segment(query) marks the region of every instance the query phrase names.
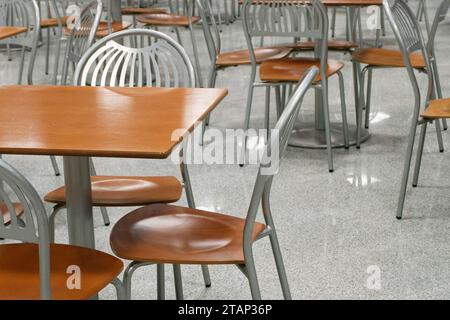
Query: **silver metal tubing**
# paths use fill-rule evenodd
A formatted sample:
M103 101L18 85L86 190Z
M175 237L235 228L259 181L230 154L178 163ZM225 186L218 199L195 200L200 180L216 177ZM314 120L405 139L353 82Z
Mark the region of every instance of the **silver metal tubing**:
M61 175L60 174L60 173L57 161L56 162L56 157L54 156L50 156L51 163L55 174L57 176Z
M341 102L342 123L343 127L344 145L344 146L347 150L349 147L349 138L348 127L347 114L345 96L345 85L343 76L341 71L338 71L337 73L339 81L340 96Z
M369 129L370 121L370 115L371 99L372 83L373 69L371 68L369 68L367 78L368 76L367 83L367 90L365 108L365 128L368 129Z
M64 169L66 196L67 215L69 235L69 243L75 245L91 248L95 248L94 225L93 220L91 186L89 164L89 158L85 157L64 156Z
M252 67L249 84L248 91L247 101L245 115L243 128L245 133L249 130L250 120L252 104L254 88L254 82L256 75L256 68ZM244 139L241 152L240 161L239 160L240 167L244 165L246 161L247 138L247 134L244 134Z
M265 103L265 121L266 137L267 141L269 141L270 123L270 86L266 86Z
M428 123L424 123L423 125L422 123L421 129L418 148L417 151L414 173L413 178L413 187L417 187L418 183L419 176L422 158L424 146L424 144L426 136L426 132Z
M254 300L261 300L261 295L258 281L255 267L254 262L252 250L251 245L246 251L245 244L244 247L246 272L249 283L251 293L253 301Z
M322 78L322 98L323 114L325 125L326 142L327 146L328 162L328 166L329 172L333 172L334 171L333 160L333 151L331 143L330 119L329 110L328 99L328 95L327 80Z
M165 270L164 272L165 267L164 264L157 264L157 299L160 300L165 300Z
M138 268L149 265L154 264L149 262L144 262L132 261L127 267L124 272L123 276L123 280L122 282L124 292L123 293L123 299L127 300L131 300L131 293L132 277L134 273Z
M181 272L181 266L178 264L174 264L173 267L174 278L175 286L176 299L179 300L184 300L183 293L182 279Z
M435 125L437 136L437 138L439 150L441 153L444 152L443 138L442 135L441 122L438 120L435 121Z
M61 209L65 208L65 204L58 204L54 206L52 212L49 217L49 233L50 243L54 243L55 241L55 219L56 215Z
M360 72L359 77L359 101L357 107L357 129L356 146L359 150L361 143L362 121L362 117L363 109L365 104L364 99L364 76L368 69L368 67L366 67Z

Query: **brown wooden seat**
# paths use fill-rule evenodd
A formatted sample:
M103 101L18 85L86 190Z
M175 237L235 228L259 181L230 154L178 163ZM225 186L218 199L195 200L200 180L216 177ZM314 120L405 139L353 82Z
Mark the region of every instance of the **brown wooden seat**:
M52 299L62 300L83 299L88 299L100 291L119 275L123 268L122 261L111 255L91 249L61 244L50 244L51 263L51 277ZM0 300L23 300L40 299L39 254L38 244L4 244L0 245ZM80 289L69 289L67 285L68 276L67 270L70 265L78 266L81 270Z
M156 204L137 209L123 217L113 227L110 238L111 248L118 257L135 261L146 261L162 263L189 264L239 264L244 263L243 246L243 231L245 220L241 218L205 211L177 206L160 204ZM265 224L255 223L253 239L264 230Z
M226 52L219 54L216 60L216 65L222 67L231 66L246 65L251 63L249 50L243 50ZM260 63L271 60L283 58L289 55L291 49L286 48L282 47L278 47L272 48L268 47L266 48L257 48L254 50L257 62Z
M96 37L101 38L106 36L110 34L109 29L108 22L106 21L100 21L96 34ZM117 22L115 21L111 23L112 33L124 30L129 28L132 24L133 23L125 22Z
M173 14L167 13L160 13L158 14L145 14L137 16L137 21L144 24L148 25L157 26L170 26L189 27L189 21L187 16ZM197 16L193 16L191 21L193 25L201 19Z
M310 67L315 66L320 67L320 60L316 58L311 58L300 57L296 58L286 58L264 62L260 66L260 78L262 81L271 82L290 81L295 82L299 81L302 76L307 72ZM344 67L344 63L336 60L329 59L326 74L328 78L333 75ZM319 73L315 81L318 82L322 80Z
M357 62L373 66L388 67L405 67L405 66L401 52L398 50L387 49L381 48L365 48L354 51L352 55L352 59ZM413 53L411 56L411 62L414 68L419 69L425 68L425 61L420 53Z
M146 14L165 13L167 12L167 10L163 8L146 8L128 7L122 7L121 11L123 15L129 15Z
M182 191L182 185L175 177L167 176L145 177L130 177L108 176L91 176L92 185L92 204L95 206L137 206L146 205L152 203L166 203L175 202L180 199ZM64 204L66 201L65 187L61 187L47 194L44 198L45 201L58 204Z
M339 40L331 40L329 41L328 42L328 49L334 51L348 51L353 50L358 48L360 46L356 43L351 41ZM287 44L283 44L280 46L285 47L292 49L294 51L307 51L314 50L315 46L315 42L313 41L308 41L304 42L300 42Z
M4 26L0 26L0 40L12 37L25 32L27 31L27 28L23 27Z
M11 220L10 213L5 203L1 203L0 206L0 210L3 216L3 221L5 225L8 225L9 224ZM20 203L13 203L14 208L16 216L20 217L24 212L24 210Z
M421 117L428 119L433 119L450 118L450 98L446 98L448 99L441 99L431 100L427 108L421 113Z
M59 21L60 21L62 26L65 26L68 18L68 16L64 16L59 20L56 18L42 19L41 22L41 28L47 28L56 27L59 25Z

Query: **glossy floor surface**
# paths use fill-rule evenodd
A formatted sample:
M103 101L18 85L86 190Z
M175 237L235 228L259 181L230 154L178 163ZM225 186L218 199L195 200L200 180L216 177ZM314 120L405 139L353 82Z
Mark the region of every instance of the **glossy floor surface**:
M435 133L430 129L427 138L419 187L408 189L403 221L395 220L395 214L413 104L413 95L405 70L375 70L370 132L372 137L358 151L353 147L349 150L339 149L335 150L335 173L328 173L325 150L289 148L272 190L272 206L293 297L297 299L427 299L450 298L450 132L444 132L445 153L439 153ZM257 166L219 165L190 165L190 171L197 207L245 217L256 174ZM250 293L246 279L235 266L210 266L212 287L205 290L199 266L183 266L184 293L186 299L250 299ZM230 89L229 95L211 117L211 126L222 130L242 127L248 78L250 67L230 68L218 75L217 86ZM95 159L98 174L156 175L179 175L178 167L168 160ZM63 178L54 176L48 157L7 155L3 157L26 175L42 195L62 184ZM254 254L263 298L279 300L282 296L268 239L255 243ZM445 95L450 95L450 63L447 58L450 51L450 20L442 24L437 37L437 56ZM133 299L156 299L156 267L150 266L137 270L133 284ZM242 49L246 47L241 22L237 21L229 26L223 26L223 50ZM331 56L345 61L344 75L349 119L353 124L355 118L351 66L348 56L331 52ZM101 216L96 208L95 216L96 248L109 252L109 235L111 228L102 225ZM3 52L0 56L0 80L2 84L15 82L18 57L9 62ZM258 89L255 96L251 127L262 128L264 119L264 90ZM340 119L340 103L337 79L330 79L330 104L334 121ZM40 48L35 77L35 83L47 83L51 76L44 76L44 48ZM303 122L314 121L313 94L309 94L303 105L301 116ZM66 218L64 213L58 216L56 239L60 242L67 242ZM166 268L167 298L175 298L171 268ZM132 209L108 209L112 223ZM387 35L383 40L385 47L396 47L393 35L386 21ZM337 37L344 37L344 14L338 13ZM201 58L204 76L210 64L205 48L201 46ZM115 293L111 286L100 293L101 299L115 299ZM438 1L428 1L430 14L434 14ZM189 34L183 30L184 45L188 46ZM375 33L365 29L366 38L373 39ZM201 30L196 28L197 42L202 42ZM415 8L418 1L410 1ZM274 125L275 113L273 109L272 120ZM63 159L58 159L61 169Z

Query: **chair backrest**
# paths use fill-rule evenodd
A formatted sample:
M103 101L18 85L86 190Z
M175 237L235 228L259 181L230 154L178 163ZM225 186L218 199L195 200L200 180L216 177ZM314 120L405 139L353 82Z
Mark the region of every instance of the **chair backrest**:
M274 176L277 174L281 159L287 146L293 127L298 117L303 97L315 79L319 71L317 67L313 67L307 71L294 90L284 110L271 133L270 142L266 145L263 158L262 158L246 218L244 233L244 253L245 247L252 243L252 236L254 225L260 204L262 204L263 213L266 223L269 227L273 227L273 223L269 205L271 187Z
M427 106L429 101L434 98L434 93L435 95L433 73L431 67L430 58L419 23L414 13L404 0L383 0L383 5L401 51L406 68L413 88L415 99L415 113L418 117L420 111L421 97L419 86L411 61L411 54L415 52L420 52L424 59L426 67L428 79L428 89L425 101L425 106Z
M8 26L21 27L27 28L27 32L17 37L17 40L26 40L20 42L31 46L33 35L40 31L40 12L38 3L34 0L0 0L0 25ZM34 28L37 23L38 28Z
M93 0L83 7L77 20L70 32L66 48L65 58L63 66L63 74L61 83L65 85L67 81L67 72L69 64L71 63L75 66L80 60L84 53L91 47L95 40L96 32L99 25L103 8L102 0Z
M158 31L143 29L134 29L118 32L110 35L97 42L87 51L78 64L75 72L74 85L137 87L195 87L195 75L193 67L184 49L174 40L168 36Z
M220 33L215 16L212 9L211 5L210 0L197 0L196 2L202 22L203 29L207 47L212 63L215 64L217 58L221 51L221 40Z
M328 17L325 6L318 0L301 1L283 0L245 0L242 7L243 23L244 31L249 49L252 62L256 66L256 59L253 47L252 39L265 37L278 38L284 38L288 37L296 39L306 39L316 41L315 53L317 58L320 58L323 65L321 69L325 69L327 61L328 29Z
M9 221L5 223L4 216L0 215L2 221L0 221L0 237L7 239L15 240L32 243L38 243L39 247L40 294L42 299L51 299L50 282L50 257L49 230L47 214L43 203L40 197L28 180L6 162L0 158L0 200L7 208L10 215ZM11 213L16 212L13 203L19 203L22 207L24 211L20 218Z
M432 25L430 30L427 47L429 54L433 57L435 56L434 51L435 53L435 39L439 25L442 21L444 21L448 14L450 6L450 0L442 0L442 2L441 3L436 11L435 17Z

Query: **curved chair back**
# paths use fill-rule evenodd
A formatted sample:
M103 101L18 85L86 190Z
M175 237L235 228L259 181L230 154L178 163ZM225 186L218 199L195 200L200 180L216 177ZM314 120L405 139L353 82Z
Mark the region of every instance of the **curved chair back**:
M296 39L306 39L316 41L315 56L321 59L321 68L320 72L324 74L327 61L328 41L328 17L325 6L318 0L311 0L307 3L303 1L281 0L274 1L266 0L245 0L242 8L244 32L246 37L253 65L257 65L252 40L255 38L271 37L272 38L284 38L288 37ZM327 79L324 75L321 79Z
M210 1L208 0L198 0L196 1L199 11L200 17L201 17L204 34L205 39L208 50L212 63L216 64L215 63L217 58L221 51L221 40L220 33L215 16L214 16Z
M291 96L283 112L280 116L271 134L270 142L266 145L258 173L247 214L244 232L244 255L250 254L251 246L253 239L252 237L254 225L260 204L262 204L263 214L267 227L274 229L272 217L269 204L271 187L274 176L277 174L281 159L287 146L293 127L298 117L303 97L315 79L319 71L317 67L312 67L303 77L298 83Z
M102 0L93 0L86 5L81 11L80 15L70 32L65 55L63 66L62 78L61 82L64 86L67 81L67 76L69 64L71 64L75 67L85 52L91 47L95 40L96 32L98 28L103 8Z
M419 115L421 103L421 96L419 86L411 61L411 54L415 52L420 52L424 59L426 67L428 78L428 89L425 102L425 106L427 106L429 101L434 98L434 78L431 66L430 58L419 23L410 7L406 3L404 0L384 0L383 4L393 31L395 35L403 57L413 89L415 97L415 107L414 112L416 119Z
M178 43L168 36L157 31L142 29L133 29L119 32L110 35L95 43L85 54L80 61L75 71L74 84L84 86L88 85L92 86L149 87L195 87L195 75L193 67L185 51Z
M47 214L43 203L40 197L28 180L6 162L0 159L0 182L3 184L0 188L0 200L8 209L10 213L16 212L13 203L19 203L22 207L24 212L20 218L13 214L10 215L10 220L6 225L4 220L0 222L0 237L7 239L15 240L32 243L38 243L39 247L40 294L42 299L51 299L50 282L50 256L49 231ZM0 218L4 219L2 214Z

